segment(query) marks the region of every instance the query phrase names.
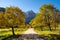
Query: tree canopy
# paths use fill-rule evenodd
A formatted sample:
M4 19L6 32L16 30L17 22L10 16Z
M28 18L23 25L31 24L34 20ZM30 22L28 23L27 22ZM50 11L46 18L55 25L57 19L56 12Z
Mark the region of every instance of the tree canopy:
M50 4L47 5L46 4L42 5L39 9L39 11L35 18L32 20L31 20L30 24L33 26L31 27L35 26L33 27L38 27L42 28L43 27L48 27L51 31L52 29L50 28L55 27L56 29L57 25L56 18L56 13L55 12L56 10L54 6Z

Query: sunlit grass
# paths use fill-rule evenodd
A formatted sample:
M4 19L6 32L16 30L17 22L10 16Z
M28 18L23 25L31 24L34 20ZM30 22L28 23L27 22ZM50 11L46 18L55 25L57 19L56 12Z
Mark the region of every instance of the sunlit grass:
M11 28L5 29L7 28L3 29L0 29L0 40L1 40L11 35L12 35L12 31ZM28 29L29 28L14 28L14 31L16 35L22 34L24 31Z
M59 32L57 31L50 31L48 30L42 31L38 28L34 30L40 35L44 35L47 36L50 34L57 34L58 36Z
M60 34L58 32L54 31L42 31L34 30L41 35L45 35L54 34Z

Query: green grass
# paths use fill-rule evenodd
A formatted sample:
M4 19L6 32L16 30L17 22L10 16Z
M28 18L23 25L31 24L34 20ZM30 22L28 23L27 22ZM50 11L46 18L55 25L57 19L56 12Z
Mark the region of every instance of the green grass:
M60 34L58 30L53 30L51 31L44 29L42 32L40 28L35 28L35 31L40 35L42 35L48 38L48 40L60 40Z
M48 30L43 30L42 32L40 28L35 28L35 30L38 34L48 36L50 34L57 34L58 36L59 32L57 30L53 31L55 30L50 31Z
M0 40L1 40L12 35L12 31L11 28L6 28L4 29L0 29ZM24 31L28 29L29 28L14 28L14 31L16 35L22 34Z
M55 36L57 40L57 36L54 35L58 35L60 33L56 30L50 31L47 29L48 30L44 29L44 31L40 31L42 30L39 28L35 28L35 31L40 35L48 36L49 40L52 40L52 38L55 39ZM11 28L6 28L4 29L0 29L0 40L4 39L5 38L10 37L6 40L10 40L14 38L15 37L17 36L12 36L12 32ZM14 28L14 31L16 35L22 34L24 31L28 29L29 28ZM50 34L51 34L51 35L50 36Z

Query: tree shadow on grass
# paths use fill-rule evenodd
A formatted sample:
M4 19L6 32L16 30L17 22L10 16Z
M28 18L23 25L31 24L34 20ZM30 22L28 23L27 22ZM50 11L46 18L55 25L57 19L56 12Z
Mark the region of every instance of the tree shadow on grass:
M3 40L12 40L13 38L17 38L21 35L11 35L2 39Z
M36 39L41 40L48 40L45 36L36 34L22 34L20 35L13 35L15 36L12 35L3 39L4 40L26 40L24 39L29 40L38 40Z
M48 39L49 40L60 40L60 35L52 34L51 33L48 37L47 35Z
M35 34L23 34L19 35L13 35L15 36L12 35L1 40L14 40L12 39L18 40L16 39L21 40L25 40L23 39L31 40L29 39L33 40L36 39L34 40L38 39L49 40L60 40L60 35L52 34L48 34L50 35L46 36Z

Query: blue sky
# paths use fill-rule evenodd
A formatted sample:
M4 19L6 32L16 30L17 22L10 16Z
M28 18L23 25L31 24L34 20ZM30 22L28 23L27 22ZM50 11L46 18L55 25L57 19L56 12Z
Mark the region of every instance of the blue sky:
M25 12L31 10L32 10L37 13L38 12L40 7L44 4L53 4L56 8L60 10L60 0L0 0L0 7L4 7L15 6L20 7L18 8L23 9L21 10Z

